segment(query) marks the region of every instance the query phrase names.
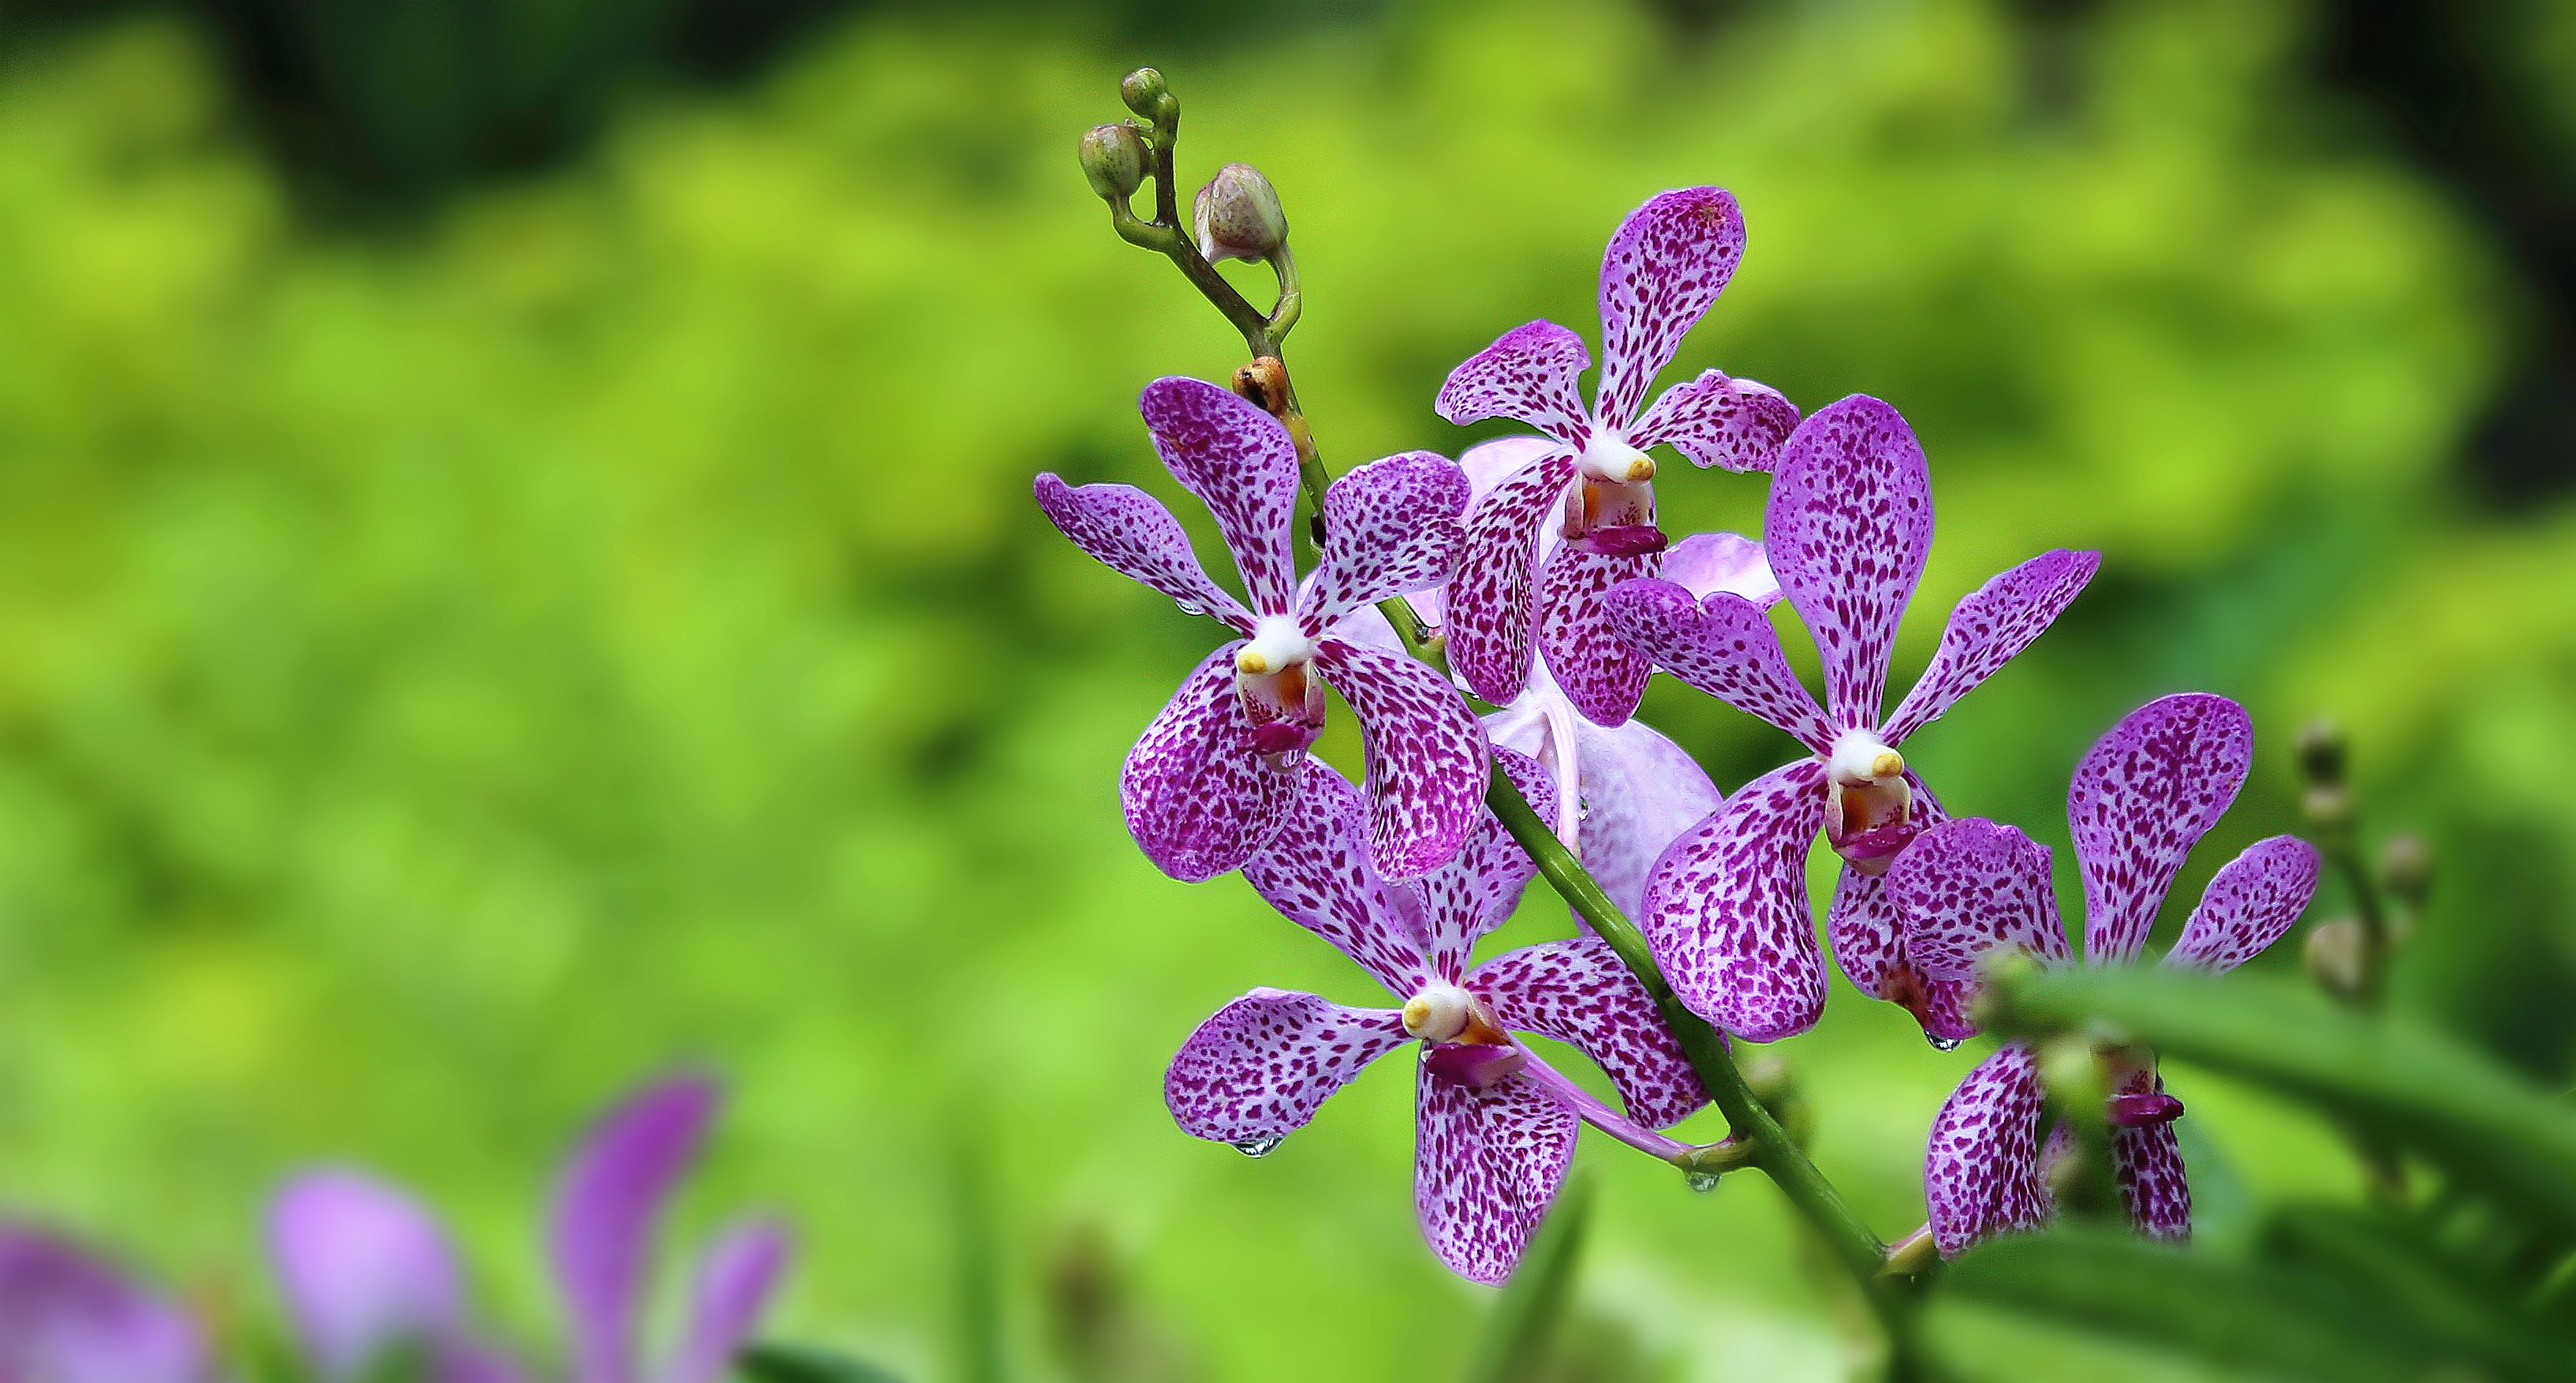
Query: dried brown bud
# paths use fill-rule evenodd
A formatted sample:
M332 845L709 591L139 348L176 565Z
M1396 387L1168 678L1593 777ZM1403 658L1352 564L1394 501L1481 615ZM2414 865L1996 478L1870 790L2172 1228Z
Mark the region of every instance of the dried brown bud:
M1284 412L1288 405L1289 383L1284 361L1276 356L1262 356L1237 369L1232 378L1232 390L1275 416Z

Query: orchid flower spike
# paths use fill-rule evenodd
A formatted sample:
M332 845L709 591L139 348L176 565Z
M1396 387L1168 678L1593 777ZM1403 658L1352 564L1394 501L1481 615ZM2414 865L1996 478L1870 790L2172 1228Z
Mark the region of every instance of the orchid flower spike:
M1820 830L1843 861L1826 929L1844 972L1862 992L1907 1006L1936 1045L1953 1046L1971 1034L1960 983L1928 974L1906 952L1880 878L1917 833L1943 818L1938 803L1906 764L1898 746L2029 645L2075 598L2098 566L2098 553L2051 550L1991 579L1956 605L1926 672L1891 714L1881 715L1897 626L1921 576L1933 532L1927 465L1913 433L1890 405L1855 395L1807 417L1784 445L1765 515L1765 546L1782 590L1817 642L1827 694L1821 708L1792 672L1764 610L1726 592L1700 599L1672 581L1634 580L1611 592L1606 606L1620 636L1657 666L1794 736L1811 753L1746 785L1659 859L1638 921L1676 992L1692 1010L1747 1040L1769 1041L1807 1030L1822 1012L1827 989L1804 878L1808 845Z
M1183 1131L1260 1155L1306 1124L1326 1098L1372 1061L1410 1043L1418 1046L1416 1205L1424 1233L1443 1263L1472 1280L1495 1284L1508 1277L1559 1188L1583 1121L1658 1154L1681 1146L1650 1132L1676 1123L1708 1101L1646 990L1597 936L1527 946L1470 967L1475 941L1509 917L1537 867L1494 817L1485 813L1457 857L1408 886L1386 882L1371 866L1363 842L1363 803L1346 779L1320 763L1307 763L1300 775L1298 815L1244 870L1247 880L1282 914L1334 944L1400 999L1397 1008L1349 1008L1306 993L1260 987L1226 1005L1189 1036L1166 1074L1166 1101ZM1566 1042L1600 1065L1620 1091L1625 1114L1596 1101L1512 1035L1519 1030ZM1503 764L1535 808L1547 813L1553 796L1535 762L1502 750Z
M2184 693L2152 702L2123 719L2090 750L2074 773L2067 806L2083 882L2086 962L2096 965L2135 964L2185 857L2236 798L2251 765L2252 728L2241 705L2220 696ZM2018 950L2043 965L2074 964L2052 890L2049 850L2011 826L1965 818L1923 832L1886 876L1887 895L1903 920L1908 951L1928 975L1971 988L1988 956ZM1973 1069L1944 1104L1930 1130L1924 1176L1931 1228L1945 1257L1995 1233L2036 1226L2054 1213L2042 1132L2043 1091L2034 1052L2016 1041ZM2322 867L2318 851L2294 837L2259 840L2217 871L2162 964L2224 973L2260 953L2290 928L2311 900ZM2189 1236L2192 1199L2173 1125L2184 1105L2164 1091L2153 1050L2127 1044L2100 1048L2115 1177L2135 1227L2152 1237L2179 1241Z
M1518 698L1532 674L1533 642L1569 703L1596 723L1613 727L1633 716L1650 670L1647 662L1612 635L1601 597L1620 581L1666 574L1665 537L1656 525L1651 450L1667 443L1698 465L1765 471L1799 415L1783 396L1762 385L1711 370L1666 390L1649 408L1643 406L1652 382L1728 282L1744 249L1743 220L1731 193L1700 186L1658 194L1625 219L1609 242L1601 272L1602 367L1591 407L1581 402L1576 380L1592 362L1579 335L1543 319L1516 328L1454 370L1437 396L1436 411L1453 424L1507 416L1543 434L1527 459L1482 495L1467 517L1460 575L1449 591L1451 664L1476 695L1499 706Z
M1296 810L1300 765L1323 727L1327 683L1349 702L1360 722L1369 790L1369 849L1376 867L1389 877L1412 878L1454 856L1476 821L1490 768L1486 740L1466 700L1425 663L1341 638L1337 623L1382 599L1439 585L1454 566L1468 483L1456 464L1429 452L1405 453L1362 465L1331 484L1323 499L1322 565L1301 590L1294 568L1291 534L1299 484L1295 447L1279 420L1225 389L1193 379L1164 378L1146 387L1141 407L1156 447L1174 477L1211 509L1249 597L1240 603L1206 576L1177 520L1145 492L1119 483L1072 487L1051 473L1036 478L1036 499L1056 526L1085 552L1197 613L1209 614L1238 634L1193 670L1128 755L1119 786L1127 824L1148 859L1173 878L1197 882L1238 868L1290 822Z

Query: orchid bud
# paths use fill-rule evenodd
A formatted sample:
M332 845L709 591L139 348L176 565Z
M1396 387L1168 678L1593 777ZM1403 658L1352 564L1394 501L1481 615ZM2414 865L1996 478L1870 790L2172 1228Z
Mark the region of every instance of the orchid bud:
M1079 146L1079 158L1084 173L1095 195L1118 202L1132 195L1143 182L1146 152L1144 142L1135 127L1123 123L1098 125L1082 135Z
M1211 182L1199 190L1194 201L1193 216L1200 252L1211 264L1230 258L1256 262L1268 259L1280 250L1289 231L1277 191L1259 170L1245 163L1226 164Z
M2319 718L2302 729L2297 741L2297 754L2302 771L2311 782L2319 784L2340 784L2344 777L2347 755L2347 745L2340 727L2330 719Z
M2352 795L2349 789L2337 783L2322 782L2308 789L2303 799L2303 811L2310 826L2322 835L2336 834L2349 830L2355 814Z
M2348 999L2362 993L2365 940L2359 920L2347 916L2309 927L2303 945L2303 961L2312 979L2329 994Z
M2380 862L2383 881L2390 892L2411 907L2420 909L2428 899L2435 864L2431 847L2421 836L2411 833L2401 833L2390 836L2383 847Z
M1128 74L1120 84L1121 98L1132 112L1147 119L1157 119L1160 105L1174 99L1162 74L1152 67L1142 67Z

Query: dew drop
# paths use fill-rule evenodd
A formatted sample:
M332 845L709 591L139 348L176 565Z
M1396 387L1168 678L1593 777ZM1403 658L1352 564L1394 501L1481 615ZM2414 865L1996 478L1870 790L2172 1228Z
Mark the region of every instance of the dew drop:
M1182 613L1192 616L1201 616L1208 613L1205 606L1190 601L1176 600L1175 604Z
M1267 1137L1235 1141L1229 1144L1239 1152L1251 1158L1261 1158L1271 1153L1284 1143L1284 1134Z
M1705 1194L1713 1191L1720 1183L1720 1176L1715 1173L1694 1171L1685 1173L1686 1184L1693 1192Z
M1965 1038L1944 1037L1926 1033L1926 1039L1935 1050L1945 1052L1955 1050L1964 1044Z

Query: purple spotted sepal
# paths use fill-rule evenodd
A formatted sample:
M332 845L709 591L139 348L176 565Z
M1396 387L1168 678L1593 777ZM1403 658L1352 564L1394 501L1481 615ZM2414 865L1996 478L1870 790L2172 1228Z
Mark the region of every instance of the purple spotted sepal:
M1815 939L1803 861L1819 832L1844 860L1828 913L1827 934L1843 971L1862 992L1904 1005L1936 1043L1951 1046L1971 1033L1959 984L1929 974L1907 954L1884 894L1883 875L1920 834L1944 819L1937 800L1906 765L1897 747L2030 644L2075 598L2099 564L2094 552L2049 551L1997 576L1957 604L1926 672L1891 714L1882 712L1897 626L1922 572L1933 532L1927 465L1919 444L1897 411L1876 399L1854 395L1806 417L1781 448L1765 519L1764 546L1782 591L1816 640L1827 694L1821 706L1797 679L1762 607L1726 591L1703 596L1668 580L1632 580L1610 592L1605 605L1614 630L1640 657L1788 733L1811 755L1747 785L1658 860L1640 922L1682 1001L1714 1023L1746 1039L1769 1041L1807 1030L1821 1014L1827 984Z
M1295 447L1278 419L1224 389L1198 380L1165 377L1146 387L1140 405L1155 446L1175 479L1209 507L1241 578L1247 599L1239 601L1208 577L1171 512L1140 489L1115 483L1073 487L1051 473L1036 477L1035 497L1053 523L1083 551L1195 612L1213 616L1237 635L1193 670L1129 752L1119 794L1127 824L1147 858L1171 877L1194 882L1238 869L1289 822L1304 754L1324 725L1326 684L1341 693L1359 718L1369 787L1369 850L1387 877L1411 878L1452 857L1473 825L1491 765L1484 735L1464 697L1424 663L1353 642L1335 631L1344 618L1382 599L1438 586L1452 573L1470 485L1456 464L1428 452L1403 453L1360 466L1333 483L1324 496L1322 565L1301 587L1294 568L1292 534L1299 481Z
M2085 959L2091 964L2133 964L2186 856L2233 802L2251 767L2251 723L2241 706L2221 696L2185 694L2157 699L2126 717L2095 745L2076 770L2067 802L2084 889ZM1964 818L1930 828L1902 854L1884 880L1908 953L1928 975L1972 991L1989 956L2016 951L2043 965L2074 964L2051 883L2050 852L2011 826ZM2004 1047L1963 1080L1936 1117L1926 1151L1926 1194L1935 1241L1946 1256L1990 1235L2043 1223L2053 1208L2046 1180L2042 1096L2032 1052L2017 1042ZM2283 835L2257 842L2216 873L2163 964L2221 973L2254 957L2283 935L2306 907L2317 883L2321 858L2307 843ZM2153 1052L2127 1045L2101 1052L2111 1090L2106 1107L2116 1177L2135 1227L2152 1238L2188 1238L2192 1203L2174 1125L2184 1104L2164 1091Z

